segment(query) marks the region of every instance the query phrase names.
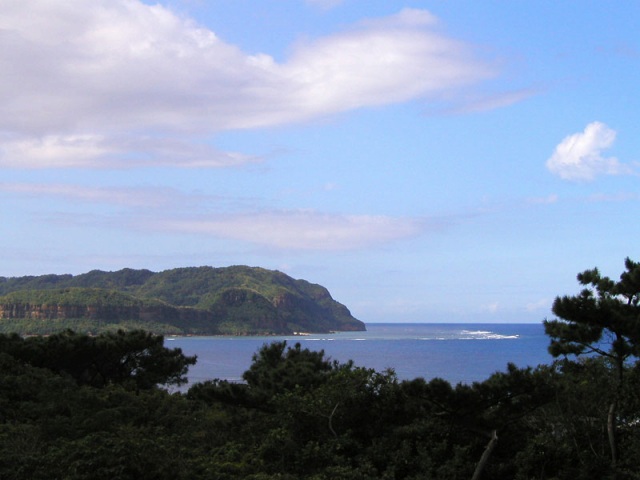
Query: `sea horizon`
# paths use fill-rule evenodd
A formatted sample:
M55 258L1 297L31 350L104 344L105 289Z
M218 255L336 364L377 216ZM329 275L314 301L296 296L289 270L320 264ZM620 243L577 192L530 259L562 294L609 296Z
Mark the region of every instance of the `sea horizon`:
M177 336L169 338L170 342L167 346L181 348L185 354L199 356L196 365L190 368L188 376L190 383L216 379L238 382L242 382L242 374L250 367L252 357L263 345L284 340L291 346L300 343L302 347L315 351L323 350L326 356L341 363L352 360L356 366L382 371L392 369L400 380L443 378L452 383L470 383L488 378L492 373L505 370L509 362L519 367L534 367L540 364L548 364L553 360L547 350L549 339L544 335L543 323L480 323L372 322L365 325L371 327L364 331L325 333L312 333L303 335L249 336Z

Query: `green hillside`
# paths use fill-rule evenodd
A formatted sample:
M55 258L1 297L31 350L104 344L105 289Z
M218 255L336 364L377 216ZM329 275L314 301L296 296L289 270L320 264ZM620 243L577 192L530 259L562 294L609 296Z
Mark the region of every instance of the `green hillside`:
M179 268L156 273L148 270L124 269L113 273L95 270L79 275L52 275L0 278L0 332L14 332L30 334L52 333L67 328L94 333L106 330L144 328L160 333L208 335L290 334L295 332L364 331L364 324L353 317L345 306L335 301L325 287L302 280L296 280L281 272L254 267L233 266L224 268L202 267Z

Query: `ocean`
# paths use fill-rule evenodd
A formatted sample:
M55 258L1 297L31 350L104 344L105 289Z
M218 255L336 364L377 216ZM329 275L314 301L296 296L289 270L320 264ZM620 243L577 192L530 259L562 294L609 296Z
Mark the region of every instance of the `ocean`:
M353 360L356 366L371 368L380 371L390 368L395 371L399 379L406 380L422 377L427 380L438 377L453 383L470 383L484 380L497 371L504 371L509 361L520 367L551 363L552 358L547 351L549 341L542 324L454 324L381 323L367 325L367 332L344 332L329 334L314 334L302 336L234 337L167 337L165 345L170 348L180 347L186 355L198 355L198 363L190 368L188 378L191 383L217 378L237 382L242 381L242 374L251 364L253 354L264 344L285 340L292 346L298 342L305 348L312 350L323 350L327 356L340 362Z

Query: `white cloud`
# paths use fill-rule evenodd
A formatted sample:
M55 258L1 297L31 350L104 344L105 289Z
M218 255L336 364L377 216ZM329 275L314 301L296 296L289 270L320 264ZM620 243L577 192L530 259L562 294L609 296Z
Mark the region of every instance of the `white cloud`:
M625 174L631 173L631 169L626 165L621 163L614 157L603 157L602 152L612 146L615 140L616 132L601 122L593 122L588 124L583 132L567 136L556 148L553 155L547 160L546 165L551 172L567 180L593 180L596 176L604 174L610 175Z
M423 232L426 228L425 221L413 218L397 218L385 216L353 215L332 215L309 211L278 211L271 212L218 216L208 218L186 219L166 219L150 222L146 226L164 231L200 234L230 239L240 240L278 249L337 251L359 249L415 236Z
M243 164L259 162L260 158L233 152L221 152L206 144L185 141L176 138L150 137L141 136L134 138L123 136L107 138L101 135L58 135L52 134L37 138L25 137L0 142L0 166L14 168L127 168L154 165L187 168L209 168L238 166Z
M491 76L488 68L470 59L466 48L461 44L434 32L435 18L426 11L406 9L391 17L364 22L358 28L299 46L287 64L283 65L281 72L296 84L292 99L302 110L298 115L312 116L333 113L368 106L373 106L406 101L413 98L435 96Z
M67 0L63 2L32 0L28 2L0 2L0 130L4 134L4 162L16 166L86 166L96 163L118 164L141 157L166 163L167 156L147 146L129 158L121 152L123 143L134 142L138 135L182 139L175 156L180 162L222 167L228 163L194 153L193 136L210 135L224 129L254 128L299 122L358 108L401 102L418 98L434 98L493 76L492 69L472 58L470 48L443 35L435 29L435 18L424 10L406 9L390 17L364 22L348 30L297 45L289 59L279 63L267 54L249 55L233 45L225 43L211 31L158 5L146 5L135 0Z
M101 225L146 231L189 235L196 234L223 239L239 240L275 249L318 251L337 251L362 249L417 236L429 230L438 230L447 226L444 220L376 215L329 214L310 210L281 210L251 211L237 199L230 203L227 199L220 197L185 193L171 188L149 187L98 187L64 184L0 183L0 193L24 196L46 200L60 200L80 205L91 203L120 208L116 217L95 215L65 214L54 213L52 218L44 211L40 213L44 218L64 219L64 224ZM185 206L192 216L184 216Z
M103 137L96 135L46 135L40 138L24 138L17 140L6 141L0 144L0 165L8 167L19 167L23 168L42 167L56 168L63 167L79 167L89 165L113 152L104 142Z

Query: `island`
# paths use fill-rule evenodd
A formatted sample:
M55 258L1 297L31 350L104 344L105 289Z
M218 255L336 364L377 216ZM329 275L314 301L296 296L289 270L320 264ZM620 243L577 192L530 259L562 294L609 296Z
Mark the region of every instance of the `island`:
M141 329L164 335L285 335L366 330L365 324L353 317L347 307L333 299L326 287L299 279L295 279L279 271L247 266L212 267L203 266L171 269L159 272L127 268L112 272L97 270L77 275L68 274L13 277L0 277L0 332L42 335L68 330L93 334L109 331Z

